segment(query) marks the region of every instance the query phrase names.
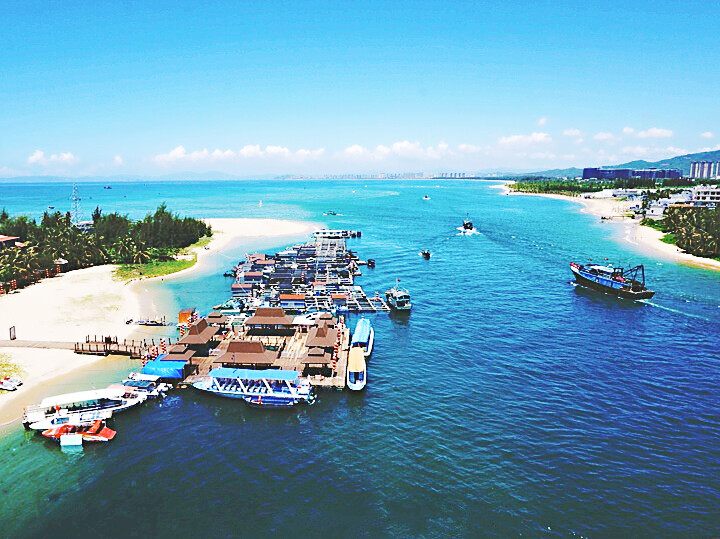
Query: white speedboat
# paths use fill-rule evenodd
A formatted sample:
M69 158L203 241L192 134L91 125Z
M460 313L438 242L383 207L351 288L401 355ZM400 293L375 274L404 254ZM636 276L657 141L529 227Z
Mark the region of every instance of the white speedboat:
M126 410L147 400L147 394L130 391L123 386L105 388L103 389L86 391L49 397L42 400L40 404L28 406L24 411L23 424L26 429L45 430L65 423L79 425L85 424L101 419L107 419L114 413Z
M207 376L193 383L192 387L199 390L208 392L222 397L240 399L253 406L272 407L291 407L300 403L313 404L317 396L315 388L311 386L308 380L300 377L298 372L289 370L269 369L254 370L248 369L223 368L212 369Z
M412 306L409 293L406 289L399 287L399 279L393 288L388 289L385 293L388 305L392 309L396 311L410 311Z
M135 372L131 372L125 380L123 380L122 385L131 390L136 392L147 393L148 398L163 398L172 387L171 385L160 381L161 376L139 373Z
M22 380L17 377L10 377L6 376L0 379L0 389L8 391L15 391L19 386L23 384Z
M347 385L350 390L357 391L364 389L367 382L367 368L365 359L365 355L361 347L357 346L350 349L347 370Z
M361 318L357 323L352 336L351 347L360 347L363 351L365 358L368 358L372 353L374 342L374 330L369 320L365 318Z

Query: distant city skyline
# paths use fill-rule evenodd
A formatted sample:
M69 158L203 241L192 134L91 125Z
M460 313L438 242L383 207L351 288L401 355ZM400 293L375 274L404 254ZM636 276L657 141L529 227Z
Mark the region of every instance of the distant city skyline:
M714 21L720 20L720 5L696 2L519 2L310 2L214 3L172 2L74 4L10 1L3 4L0 32L0 177L57 175L69 177L131 175L157 176L181 172L215 171L235 175L306 175L422 172L527 171L608 165L640 159L654 161L683 154L720 149L720 118L715 89L720 86L720 74L709 68L720 60Z

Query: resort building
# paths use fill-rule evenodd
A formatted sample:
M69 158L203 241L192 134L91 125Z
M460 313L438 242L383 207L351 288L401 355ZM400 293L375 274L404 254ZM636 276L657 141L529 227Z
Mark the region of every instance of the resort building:
M614 169L592 168L584 168L582 179L628 179L632 178L651 179L671 179L683 177L680 169L632 169L622 168Z
M690 168L690 178L699 179L720 179L720 162L704 161L700 161L696 162L692 162Z
M13 236L4 235L0 235L0 249L7 247L16 247L15 243L19 241L19 237Z
M692 201L697 203L706 204L710 203L715 204L720 203L720 189L717 185L713 186L703 185L692 188Z

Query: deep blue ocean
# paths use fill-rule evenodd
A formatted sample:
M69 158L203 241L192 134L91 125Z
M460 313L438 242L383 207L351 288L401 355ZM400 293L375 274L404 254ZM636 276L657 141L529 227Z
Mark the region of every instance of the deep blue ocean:
M720 402L718 336L720 328L720 273L680 266L640 251L622 239L621 226L601 222L571 202L528 196L505 196L489 182L359 181L140 182L82 183L79 188L86 219L95 206L140 218L164 201L171 210L193 217L257 217L303 220L362 231L362 238L348 243L363 258L375 258L378 266L358 279L368 293L385 290L399 278L412 295L414 307L410 316L373 315L376 339L365 393L323 392L315 405L288 411L259 410L187 389L114 418L117 437L110 445L87 446L81 454L64 454L52 443L17 426L0 437L0 536L217 537L296 536L300 537L713 536L720 534ZM175 319L178 306L197 306L203 313L227 297L230 283L221 274L248 250L272 252L303 238L278 238L235 244L216 256L203 272L158 285L169 319ZM629 302L573 286L568 262L605 259L620 265L645 263L648 286L658 292L650 303ZM48 206L69 210L70 184L4 184L0 207L37 216ZM481 233L460 237L456 229L469 214ZM428 262L417 254L425 247L434 253ZM86 384L98 384L101 376L93 372ZM322 216L329 209L343 215Z

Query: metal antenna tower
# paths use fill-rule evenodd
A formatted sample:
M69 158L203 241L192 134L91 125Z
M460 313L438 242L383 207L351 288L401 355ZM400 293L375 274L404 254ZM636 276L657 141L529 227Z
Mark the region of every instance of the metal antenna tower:
M71 221L73 225L77 225L81 220L81 214L80 201L81 199L78 192L78 187L76 183L73 184L72 193L70 199L72 203L71 210Z

